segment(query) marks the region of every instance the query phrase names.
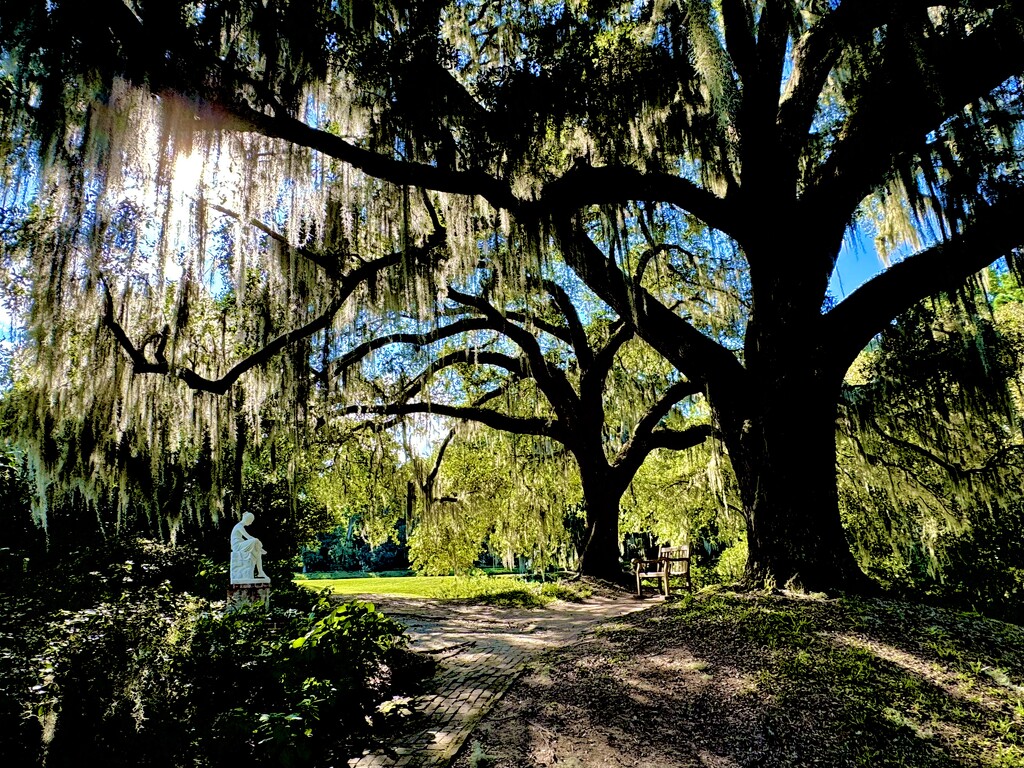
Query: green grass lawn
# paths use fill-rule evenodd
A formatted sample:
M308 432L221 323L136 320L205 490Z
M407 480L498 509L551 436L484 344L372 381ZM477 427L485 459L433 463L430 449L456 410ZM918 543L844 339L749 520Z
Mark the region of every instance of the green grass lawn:
M315 591L330 589L333 594L347 596L391 596L449 600L462 600L469 599L489 604L525 607L537 607L555 599L578 602L591 595L588 587L550 582L544 584L527 582L517 575L503 574L480 576L395 576L354 578L347 575L340 578L297 578L294 583Z
M446 576L392 576L390 577L352 577L296 580L296 584L318 591L328 587L335 595L381 595L428 598L446 597L466 577Z

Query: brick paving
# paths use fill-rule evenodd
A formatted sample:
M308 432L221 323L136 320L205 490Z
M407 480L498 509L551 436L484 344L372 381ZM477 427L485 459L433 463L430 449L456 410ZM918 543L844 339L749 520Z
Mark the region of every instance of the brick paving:
M408 628L412 649L433 655L440 663L427 693L414 699L410 731L386 752L369 753L349 761L349 768L438 768L448 765L478 723L515 680L530 659L547 650L565 645L600 623L649 606L653 603L624 597L592 597L584 605L556 602L542 609L527 610L474 606L439 605L428 601L372 598L377 605Z

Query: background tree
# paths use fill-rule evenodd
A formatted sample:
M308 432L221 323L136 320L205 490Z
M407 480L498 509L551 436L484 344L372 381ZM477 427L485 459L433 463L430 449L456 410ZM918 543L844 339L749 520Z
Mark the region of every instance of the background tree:
M495 429L555 442L570 453L579 474L586 513L586 532L579 563L582 574L611 579L621 578L619 520L621 498L644 460L657 448L685 450L703 442L712 433L709 424L681 417L685 410L697 416L692 400L697 388L660 366L657 359L632 349L634 329L620 320L592 314L586 323L568 290L552 278L528 278L528 293L499 304L501 275L490 272L477 293L449 287L437 315L446 319L431 330L378 335L341 356L330 369L337 376L375 352L402 345L413 350L400 358L402 369L394 386L378 392L378 403L348 403L338 413L392 416L427 413L481 423ZM352 376L341 398L352 401ZM384 376L396 377L392 366L383 366ZM677 417L670 427L666 422L673 414Z
M563 448L547 439L489 429L469 423L456 428L453 440L445 445L443 460L435 463L438 472L432 482L433 500L419 512L410 541L413 563L419 571L442 573L473 568L484 553L507 568L527 568L542 575L548 568L577 569L582 542L573 535L585 524L580 516L582 493L576 464Z
M301 230L317 222L299 221L296 243L263 221L278 219L286 231L291 222L280 217L277 193L232 170L239 157L206 161L202 152L166 157L167 168L152 170L151 152L160 163L160 128L147 98L126 92L114 100L101 120L138 119L141 126L133 141L108 149L118 155L120 175L113 174L106 194L76 202L76 180L37 192L35 206L12 231L6 258L9 307L28 324L19 377L11 396L12 430L26 451L34 488L34 517L45 527L54 509L73 510L81 525L63 520L70 538L83 535L83 527L104 535L122 530L173 537L185 521L193 530L236 513L242 498L243 470L250 448L256 465L265 440L270 439L269 455L284 452L284 467L271 467L271 475L302 462L284 443L305 443L306 424L316 418L307 410L314 360L313 337L326 349L334 322L350 322L368 295L390 296L388 273L418 269L442 235L417 246L388 235L360 234L357 222L317 237ZM62 228L60 209L80 204L84 208L76 225ZM39 274L53 267L64 276L53 284ZM346 251L352 240L361 242L366 259ZM301 526L289 512L290 541ZM393 251L368 255L390 240ZM60 252L59 268L44 254ZM235 147L243 157L254 147Z

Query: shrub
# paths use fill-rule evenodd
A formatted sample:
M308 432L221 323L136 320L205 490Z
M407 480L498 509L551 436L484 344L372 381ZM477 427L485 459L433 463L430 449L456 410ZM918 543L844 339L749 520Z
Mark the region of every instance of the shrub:
M332 532L318 535L318 543L317 547L304 549L301 556L303 566L306 572L329 571L362 571L377 572L404 569L408 567L408 548L402 543L387 541L375 547L371 547L365 540L358 536L349 537L347 526L338 526ZM403 525L399 532L405 531ZM400 540L404 537L399 535Z
M491 577L477 574L469 576L458 576L446 581L435 589L434 596L442 599L470 601L479 604L507 607L531 608L544 606L554 599L559 599L569 602L582 602L593 593L589 586L581 584L568 584L560 582L529 583L518 577Z
M1 600L0 659L7 660L14 673L0 677L0 755L17 758L11 764L135 766L217 766L243 759L253 764L278 766L341 763L388 733L393 721L409 710L390 701L407 692L424 667L407 650L403 628L367 602L337 604L276 581L270 611L254 606L224 614L223 603L182 590L160 575L170 573L181 582L201 587L206 577L174 570L192 557L161 545L140 543L129 561L99 565L95 572L65 573L69 587L56 594L67 608L56 608L37 595ZM90 603L81 602L89 586L95 599Z
M742 538L723 551L714 570L717 577L723 583L733 583L743 579L748 553L746 538Z

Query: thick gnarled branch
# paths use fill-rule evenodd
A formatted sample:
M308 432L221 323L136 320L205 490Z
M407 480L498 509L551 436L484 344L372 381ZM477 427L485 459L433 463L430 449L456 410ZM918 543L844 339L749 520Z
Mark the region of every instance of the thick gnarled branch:
M699 331L660 302L643 287L632 282L597 246L578 223L567 217L555 221L556 233L563 253L570 266L599 297L636 328L637 334L690 380L696 382L705 382L733 380L743 376L743 368L732 352Z
M485 318L462 318L454 322L420 333L407 332L387 334L373 338L359 345L332 362L329 370L322 371L320 376L325 382L343 375L350 368L374 352L388 346L398 344L407 344L417 349L460 334L474 331L491 329L491 322Z
M531 375L541 390L556 409L562 404L575 400L576 396L571 384L564 373L556 366L548 362L536 337L527 330L508 320L500 311L484 298L449 288L446 297L455 302L474 309L490 320L494 328L507 337L521 349L529 362Z
M839 232L846 225L848 214L884 178L899 158L923 147L927 134L973 101L987 94L1021 70L1020 62L1024 54L1024 37L1017 31L1023 20L1020 10L1003 5L987 23L961 39L947 40L938 35L928 39L923 51L913 50L913 56L926 55L929 87L921 88L921 73L913 67L898 69L890 66L874 78L876 85L866 92L827 160L819 167L802 198L805 220L820 220Z
M643 201L667 203L691 214L715 229L730 232L735 222L731 207L726 201L685 178L661 172L644 172L625 166L594 167L584 163L578 163L558 179L545 185L540 199L531 209L538 215L550 215L561 216L570 211L590 205L623 203L629 201Z
M942 291L955 289L965 280L997 259L1024 245L1024 233L1020 226L1020 213L1024 208L1024 187L1007 187L998 195L994 204L979 210L964 231L953 239L915 254L894 265L865 283L826 315L823 337L829 339L825 355L829 364L839 373L844 372L876 333L880 333L890 321L919 301Z
M311 321L302 326L279 335L255 352L239 361L222 376L215 379L208 378L188 368L180 368L174 372L192 389L219 395L225 394L244 373L267 362L290 345L326 329L342 306L358 288L384 270L400 263L407 255L399 251L366 262L346 274L337 281L334 296L323 311ZM441 229L431 234L422 246L412 249L410 255L417 260L428 259L430 253L445 242L446 233ZM134 368L138 372L167 374L170 366L161 369L148 364L141 370ZM124 342L119 337L119 341L127 350L134 349L121 329ZM141 361L146 362L143 355Z
M404 403L426 390L433 379L440 372L459 364L484 365L502 368L518 379L528 376L527 367L519 359L500 353L471 347L450 352L432 361L394 398L395 402Z
M713 433L710 425L697 425L681 430L659 427L660 423L673 407L684 399L700 393L701 389L696 383L684 380L676 382L667 389L642 417L634 428L632 434L612 464L632 476L651 452L657 448L665 448L673 450L686 450L702 443Z
M589 344L585 330L575 307L564 288L551 280L543 280L542 285L551 297L554 304L566 321L569 339L581 368L587 368L591 363L593 356L593 352Z
M593 355L590 365L582 368L581 384L580 388L582 397L589 402L600 408L608 375L613 365L616 356L624 344L635 336L635 329L631 324L621 323L612 333L608 340Z

